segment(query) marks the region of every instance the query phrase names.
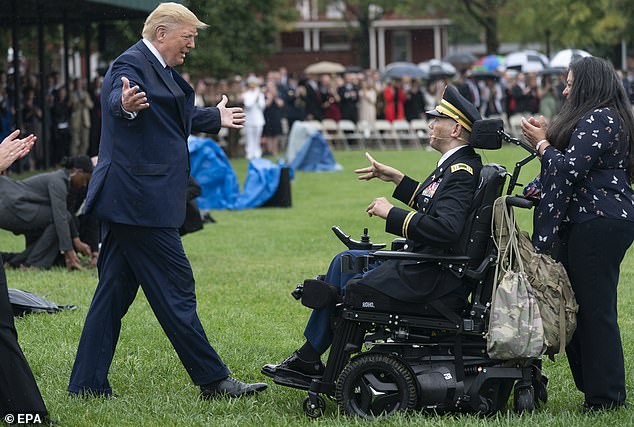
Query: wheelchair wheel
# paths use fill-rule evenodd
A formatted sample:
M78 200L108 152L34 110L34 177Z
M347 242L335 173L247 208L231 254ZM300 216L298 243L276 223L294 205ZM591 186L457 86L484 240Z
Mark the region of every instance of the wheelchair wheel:
M548 399L548 389L547 391L548 378L542 374L540 369L536 366L533 366L533 378L532 383L534 391L535 406L540 407L546 404Z
M532 412L535 406L534 395L534 391L532 385L524 386L518 386L516 385L514 389L514 411L520 414L526 412Z
M318 395L316 405L311 404L310 397L306 397L303 402L303 408L306 415L311 418L319 418L324 415L326 405L325 401L322 396Z
M417 401L417 390L416 379L405 364L392 356L381 354L372 353L362 355L351 361L343 370L337 380L336 387L336 399L343 414L360 416L369 419L389 416L396 412L415 408Z

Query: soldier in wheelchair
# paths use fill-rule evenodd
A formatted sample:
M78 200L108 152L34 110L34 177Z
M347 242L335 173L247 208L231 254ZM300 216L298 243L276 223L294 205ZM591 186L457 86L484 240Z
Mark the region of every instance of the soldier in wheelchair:
M306 281L296 289L296 297L313 310L305 330L305 343L281 363L264 365L261 372L281 385L310 390L303 407L308 416L322 415L326 404L320 394L335 397L344 413L372 417L412 408L470 409L486 413L499 409L517 379L522 387L516 386L516 407L521 410L532 409L533 399L532 381L534 368L530 366L499 367L487 358L483 340L486 305L481 299L495 259L491 253L490 223L492 202L501 194L506 175L504 169L496 165L483 168L480 157L469 143L474 124L481 120L478 110L452 86L448 86L435 110L428 111L431 146L442 154L437 167L421 184L396 169L378 162L368 154L369 166L355 171L361 180L379 179L397 185L392 196L416 210L406 210L394 206L383 197L375 199L367 208L367 214L386 219L386 231L401 237L390 251L379 251L384 245L353 241L339 231L340 237L351 248L334 257L326 275ZM327 365L322 364L321 356L331 347ZM369 351L360 352L364 342L372 347ZM484 143L477 148L493 148ZM468 308L469 319L462 314Z

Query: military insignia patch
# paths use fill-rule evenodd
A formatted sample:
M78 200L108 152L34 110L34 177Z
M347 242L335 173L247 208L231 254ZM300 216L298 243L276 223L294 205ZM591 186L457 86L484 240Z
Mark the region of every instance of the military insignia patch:
M453 173L456 172L460 170L464 170L473 175L473 168L470 166L464 163L459 163L451 166L450 170L452 174Z
M430 197L429 198L433 197L440 183L440 181L437 181L433 182L424 189L421 194L426 197Z

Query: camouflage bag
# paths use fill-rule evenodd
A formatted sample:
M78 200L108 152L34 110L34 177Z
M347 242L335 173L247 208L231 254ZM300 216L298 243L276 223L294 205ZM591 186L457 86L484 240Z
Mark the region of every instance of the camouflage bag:
M578 308L569 278L563 265L548 255L535 252L534 247L527 233L522 231L518 233L518 241L520 256L525 266L525 271L539 305L544 327L544 337L546 349L545 354L552 355L565 352L565 346L570 342L576 327L576 316Z
M489 318L489 327L487 335L487 352L492 359L505 360L515 359L536 358L541 356L545 350L544 341L544 330L539 307L524 268L524 263L520 255L513 211L506 208L505 201L502 197L495 202L493 223L501 230L494 240L498 250L498 257L496 267ZM497 208L501 203L502 209Z

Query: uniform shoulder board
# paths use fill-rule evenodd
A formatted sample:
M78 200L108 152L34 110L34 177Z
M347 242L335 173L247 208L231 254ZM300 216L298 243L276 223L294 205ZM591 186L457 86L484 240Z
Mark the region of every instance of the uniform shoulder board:
M473 168L470 166L464 163L456 163L458 164L451 165L450 169L451 173L452 173L456 172L460 170L464 170L473 175Z

